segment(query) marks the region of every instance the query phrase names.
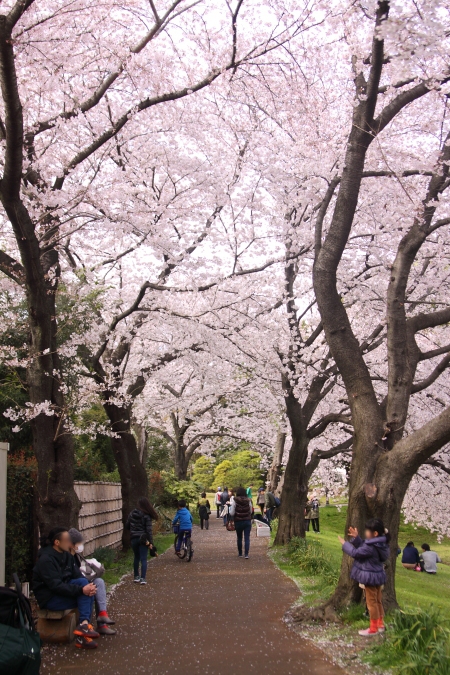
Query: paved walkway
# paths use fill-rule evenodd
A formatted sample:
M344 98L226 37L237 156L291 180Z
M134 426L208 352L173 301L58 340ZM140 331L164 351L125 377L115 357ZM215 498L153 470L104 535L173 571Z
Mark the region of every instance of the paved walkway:
M179 560L170 549L149 564L148 585L142 587L133 583L131 576L117 589L110 603L110 614L117 622L118 634L113 637L100 637L98 649L92 652L76 650L73 645L53 650L48 654L41 672L47 675L60 675L77 672L81 675L132 675L141 673L160 675L226 675L236 673L266 675L344 675L344 671L330 663L320 651L288 629L282 621L283 614L298 596L298 590L293 582L284 576L271 562L266 554L267 540L252 535L250 559L238 558L234 533L227 532L219 520L213 518L209 532L194 528L193 537L195 553L192 563Z

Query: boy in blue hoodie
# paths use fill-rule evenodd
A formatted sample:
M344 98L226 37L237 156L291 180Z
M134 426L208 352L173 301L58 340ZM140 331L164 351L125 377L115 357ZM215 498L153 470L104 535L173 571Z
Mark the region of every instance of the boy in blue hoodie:
M179 530L178 537L175 549L175 554L178 555L180 551L183 538L185 534L191 535L193 520L192 516L190 512L186 507L186 501L183 499L178 501L178 509L176 514L172 522L172 526L179 525Z

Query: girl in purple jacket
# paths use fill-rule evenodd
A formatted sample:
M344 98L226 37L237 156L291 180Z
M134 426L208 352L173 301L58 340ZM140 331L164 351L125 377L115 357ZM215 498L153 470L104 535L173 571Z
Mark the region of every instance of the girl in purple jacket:
M365 541L359 537L357 528L350 527L348 533L352 539L348 542L339 537L344 552L355 559L351 572L351 577L365 588L367 606L370 618L370 628L358 631L360 635L371 636L380 632L384 632L385 628L383 619L384 613L382 602L382 587L386 581L384 562L389 558L389 549L388 544L390 537L381 520L377 519L371 519L365 523Z

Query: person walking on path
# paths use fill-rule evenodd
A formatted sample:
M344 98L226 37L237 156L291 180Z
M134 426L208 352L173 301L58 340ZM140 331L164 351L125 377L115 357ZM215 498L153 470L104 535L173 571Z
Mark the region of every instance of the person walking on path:
M276 507L276 502L275 497L272 492L266 490L265 495L265 509L266 517L270 525L272 518L273 512Z
M221 497L221 512L220 514L223 519L223 524L225 527L228 521L228 515L229 509L228 505L230 497L228 490L229 489L225 486L222 492Z
M252 491L253 485L249 485L246 490L246 494L249 499L252 500Z
M109 627L116 623L108 616L107 605L107 595L105 582L101 577L105 570L102 564L94 558L85 559L82 554L84 549L84 537L76 528L70 528L69 533L71 543L70 552L74 558L76 566L80 569L82 575L96 586L97 591L94 597L97 619L97 632L104 635L116 635L116 630Z
M258 489L257 500L257 506L259 506L261 513L261 515L264 515L265 503L265 491L262 487Z
M442 562L439 556L436 552L430 550L430 546L425 543L421 545L422 552L420 556L422 564L423 570L429 574L437 574L437 564Z
M234 519L237 540L238 556L242 558L243 552L242 541L244 537L244 550L245 558L249 559L250 540L253 512L253 506L252 502L248 497L245 488L241 487L236 490L236 497L230 507L230 514Z
M130 530L131 538L131 545L134 555L134 582L142 585L146 585L147 560L148 550L153 547L152 520L158 520L158 514L150 503L148 499L144 497L138 500L138 506L129 514L125 528ZM141 572L139 575L139 564L141 568Z
M219 519L222 508L221 502L222 488L218 486L215 496L215 502L217 513L216 517Z
M412 541L409 541L403 551L402 558L401 562L403 567L410 570L415 570L418 565L420 568L420 560L419 553L417 549Z
M206 496L206 492L203 492L198 502L197 507L199 512L200 524L202 530L205 528L207 531L209 528L209 515L211 511L210 508L210 503Z
M386 581L386 575L383 563L389 558L389 544L390 536L380 519L371 519L365 523L365 541L359 537L357 528L350 527L348 532L352 540L347 542L339 536L343 552L354 558L354 561L350 577L365 587L366 601L370 619L370 628L358 631L361 636L372 636L385 630L383 617L384 613L382 602L382 588Z

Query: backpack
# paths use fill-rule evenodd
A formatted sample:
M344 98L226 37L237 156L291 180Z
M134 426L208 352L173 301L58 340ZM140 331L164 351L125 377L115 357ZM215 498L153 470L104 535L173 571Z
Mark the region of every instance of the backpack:
M15 573L13 577L16 586L16 590L5 587L0 587L0 675L38 675L41 661L41 638L35 629L29 600L23 595L20 582Z
M280 507L281 503L281 501L278 497L274 496L275 504L276 507Z

